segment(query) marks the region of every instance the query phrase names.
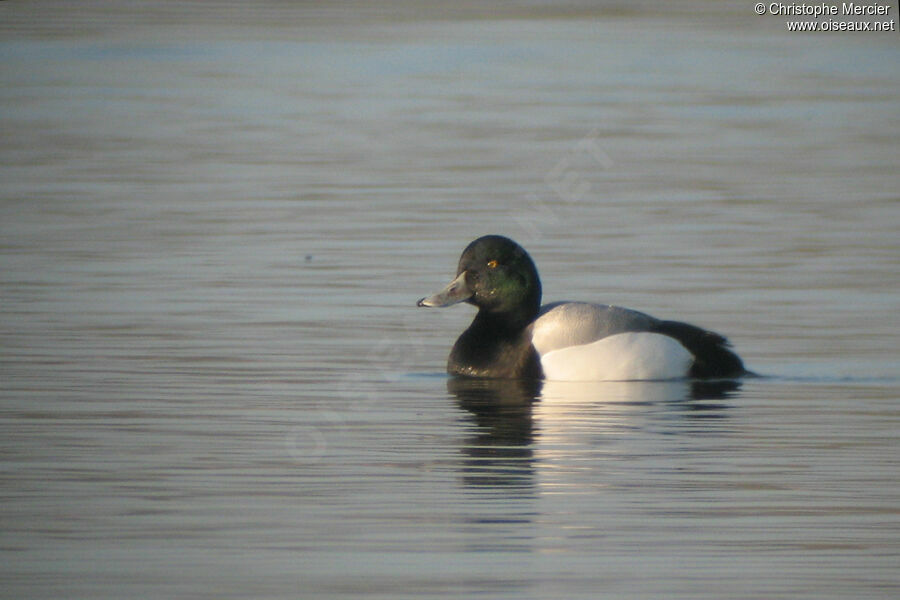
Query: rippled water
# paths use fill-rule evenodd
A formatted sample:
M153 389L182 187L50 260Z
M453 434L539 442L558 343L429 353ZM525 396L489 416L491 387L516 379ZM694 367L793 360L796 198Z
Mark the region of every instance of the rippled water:
M77 12L49 3L0 3L0 516L2 597L371 598L894 598L900 592L898 280L900 269L900 49L893 34L788 34L776 17L754 17L751 8L693 1L665 13L641 2L628 8L561 4L553 10L509 2L494 15L476 5L380 4L180 4L165 9L140 3L87 3ZM448 282L464 244L490 231L509 235L527 246L542 273L546 300L575 299L617 303L726 333L758 377L725 387L680 382L516 385L453 381L442 373L449 347L472 315L470 308L416 310L414 300Z

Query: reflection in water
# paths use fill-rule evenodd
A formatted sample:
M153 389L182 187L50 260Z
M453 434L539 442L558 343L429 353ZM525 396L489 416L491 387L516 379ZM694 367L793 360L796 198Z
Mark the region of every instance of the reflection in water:
M538 406L534 412L542 440L542 446L549 446L562 442L576 431L594 436L621 431L647 428L676 433L696 419L724 419L727 405L722 401L740 388L740 381L708 381L672 380L668 381L593 382L545 382Z
M662 421L674 417L678 420L722 419L727 405L719 401L740 389L740 381L706 381L574 382L503 380L452 378L447 383L448 391L455 396L460 407L471 414L476 428L462 450L466 457L461 471L465 485L474 487L533 488L537 458L550 457L558 445L568 445L569 437L589 433L592 437L623 428L641 428L649 407L664 407Z
M690 395L687 401L678 405L692 418L721 418L725 416L723 412L727 407L726 403L713 401L724 400L741 389L741 380L726 380L704 381L697 380L690 383Z
M595 382L561 381L546 381L542 387L540 399L543 404L578 402L586 403L609 402L626 402L640 404L667 402L686 403L686 408L699 409L709 405L702 401L724 399L741 388L741 380L666 380L664 381L599 381Z
M568 409L575 409L601 404L628 405L632 406L664 404L670 408L691 413L700 413L724 408L724 404L710 401L723 400L740 389L742 383L738 380L667 380L663 381L585 382L548 381L544 384L540 398L542 412L553 412L554 408L564 406Z
M467 457L462 469L463 479L468 486L532 487L534 467L533 458L534 426L532 415L533 406L541 391L542 382L534 380L503 380L452 378L447 383L448 392L456 396L459 406L472 414L477 428L462 449Z

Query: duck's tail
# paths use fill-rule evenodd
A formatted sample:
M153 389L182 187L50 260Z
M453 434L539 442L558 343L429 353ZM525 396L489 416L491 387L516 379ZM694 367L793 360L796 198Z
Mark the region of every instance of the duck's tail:
M753 374L746 370L742 361L730 348L730 344L726 338L716 333L686 323L674 321L659 321L652 326L651 331L671 337L677 340L694 355L694 362L688 374L692 378L732 378Z

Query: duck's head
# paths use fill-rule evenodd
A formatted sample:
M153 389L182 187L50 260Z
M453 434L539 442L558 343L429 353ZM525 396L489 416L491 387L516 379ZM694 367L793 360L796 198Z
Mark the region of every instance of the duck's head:
M541 298L541 285L535 265L526 251L513 240L497 235L489 235L476 239L467 246L460 257L456 278L445 288L436 294L419 300L417 305L427 307L444 307L465 301L478 307L480 311L493 316L529 321L536 317L539 311Z

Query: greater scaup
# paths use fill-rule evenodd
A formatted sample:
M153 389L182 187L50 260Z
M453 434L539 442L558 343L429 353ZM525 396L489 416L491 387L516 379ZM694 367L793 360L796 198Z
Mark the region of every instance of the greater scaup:
M476 306L478 311L471 325L457 340L449 356L447 370L452 375L492 378L544 378L554 380L651 380L681 378L732 378L748 374L740 358L730 350L728 341L720 335L686 323L661 320L635 310L614 306L581 302L556 302L541 307L541 283L534 263L526 251L514 241L500 235L488 235L475 240L466 247L459 261L456 278L442 291L418 301L418 307L443 307L465 301Z

